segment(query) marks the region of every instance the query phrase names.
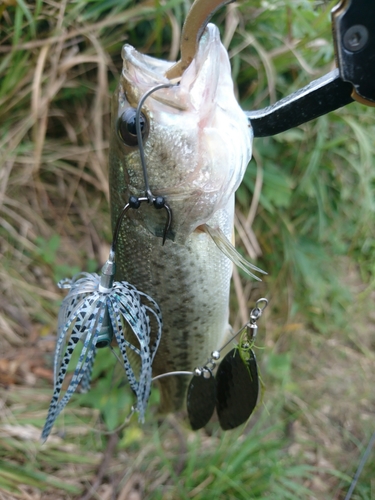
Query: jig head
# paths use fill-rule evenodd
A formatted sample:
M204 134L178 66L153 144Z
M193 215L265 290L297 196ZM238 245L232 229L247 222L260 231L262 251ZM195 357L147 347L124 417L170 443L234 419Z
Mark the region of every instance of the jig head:
M126 281L114 282L116 266L115 262L116 248L123 218L129 209L138 209L142 202L152 203L156 209L165 209L168 214L163 236L164 243L172 221L172 212L164 197L154 196L149 185L140 122L141 109L147 97L158 89L172 86L172 84L163 84L152 88L140 98L136 113L136 127L145 186L145 196L139 197L131 196L119 216L116 223L109 257L102 269L101 274L80 273L71 279L62 280L58 286L69 291L63 302L59 312L57 339L54 362L54 390L45 425L42 432L42 441L46 440L57 417L65 407L78 387L85 391L89 390L93 366L98 348L110 347L114 336L119 347L129 384L136 396L137 401L133 411L139 412L139 420L143 421L151 388L152 376L152 364L161 339L162 327L162 318L160 308L152 297L138 290ZM73 376L64 395L61 397L62 388L73 353L80 348L79 358L74 370ZM128 349L139 356L141 367L137 378L128 359ZM138 342L135 346L125 338L125 325L131 329ZM151 323L156 326L155 341L151 346Z

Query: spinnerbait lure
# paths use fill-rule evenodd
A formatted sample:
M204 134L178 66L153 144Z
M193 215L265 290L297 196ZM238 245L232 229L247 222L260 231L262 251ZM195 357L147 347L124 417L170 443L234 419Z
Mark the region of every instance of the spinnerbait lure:
M140 99L136 113L136 131L139 144L145 184L145 196L139 197L131 196L119 216L113 234L113 240L109 257L102 269L101 274L80 273L71 279L62 280L58 286L69 291L63 302L59 312L57 339L54 362L54 390L47 417L41 436L43 441L47 440L56 419L69 401L79 385L85 391L89 390L92 371L97 349L109 346L114 336L121 352L125 370L129 383L138 401L132 410L139 412L139 420L143 422L152 382L152 364L160 342L162 330L162 317L160 308L153 298L125 281L114 281L115 271L115 252L122 221L128 209L138 209L143 202L151 204L157 209L166 209L167 219L163 235L163 245L172 221L172 211L163 197L155 197L150 190L144 156L140 122L141 108L146 98L153 92L170 84L163 84L152 88ZM61 398L62 388L73 353L76 349L80 349L79 357L72 378L65 393ZM128 348L140 358L140 367L138 379L128 358ZM125 337L126 325L130 327L137 342L136 346ZM153 344L151 340L151 318L155 319L156 330Z
M120 350L129 383L137 398L135 409L139 414L139 419L143 421L151 386L152 370L152 363L160 341L162 329L161 311L155 301L149 296L139 291L127 282L113 282L114 261L109 259L103 267L101 277L97 274L80 273L71 280L58 283L61 288L71 288L64 300L59 313L58 326L58 337L55 354L54 367L54 390L41 440L46 440L56 419L67 404L80 383L83 391L89 390L92 369L97 349L109 346L114 335ZM66 392L60 400L62 387L73 352L77 349L81 349L78 361ZM138 380L128 359L127 349L132 350L140 359L141 368ZM129 325L138 342L137 347L125 339L124 331L125 325ZM151 345L150 316L155 318L157 324L156 341Z

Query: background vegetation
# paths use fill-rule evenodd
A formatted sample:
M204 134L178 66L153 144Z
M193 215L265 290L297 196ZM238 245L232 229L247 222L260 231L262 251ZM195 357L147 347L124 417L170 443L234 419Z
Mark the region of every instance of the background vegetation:
M132 421L123 431L111 432L125 420L132 398L112 383L114 360L103 352L95 369L96 382L90 394L76 398L56 423L57 431L43 447L38 442L51 394L52 362L57 312L62 298L54 283L81 270L96 271L106 256L110 239L107 172L109 101L121 69L120 47L126 41L147 54L174 60L178 57L180 29L190 4L183 0L101 0L47 1L3 0L0 4L0 470L0 496L4 498L41 498L258 499L344 498L362 452L374 430L374 312L374 149L375 123L373 110L356 103L278 136L254 140L254 155L238 193L237 245L270 274L259 287L235 271L231 319L236 328L244 323L255 299L266 294L272 304L260 326L258 357L265 387L262 405L245 428L223 434L214 422L205 432L190 433L182 415L159 422L154 413L158 396L155 390L145 426ZM257 109L272 103L334 68L334 56L329 11L335 3L315 0L242 0L217 13L214 19L230 54L236 91L243 109ZM375 462L369 459L352 499L375 498Z

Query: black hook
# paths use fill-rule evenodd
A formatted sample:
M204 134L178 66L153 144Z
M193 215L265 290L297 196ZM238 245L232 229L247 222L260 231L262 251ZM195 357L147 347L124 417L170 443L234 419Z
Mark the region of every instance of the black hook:
M117 220L113 235L112 247L111 248L112 252L115 252L118 238L122 221L126 213L130 209L138 209L143 202L152 203L156 209L165 209L167 213L167 220L164 228L162 244L164 245L166 240L167 234L171 226L172 220L172 212L169 206L165 201L165 198L160 196L157 197L151 196L140 197L130 196L129 201L123 208Z

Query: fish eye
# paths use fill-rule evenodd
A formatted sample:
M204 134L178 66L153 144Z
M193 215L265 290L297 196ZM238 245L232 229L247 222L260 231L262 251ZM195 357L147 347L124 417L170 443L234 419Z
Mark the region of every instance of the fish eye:
M138 146L138 140L136 130L136 108L127 108L122 114L119 118L117 124L117 131L120 138L126 145L131 146ZM140 118L140 126L143 140L146 140L149 130L149 126L148 121L145 115L141 111Z

